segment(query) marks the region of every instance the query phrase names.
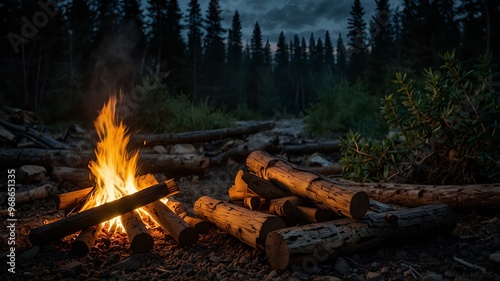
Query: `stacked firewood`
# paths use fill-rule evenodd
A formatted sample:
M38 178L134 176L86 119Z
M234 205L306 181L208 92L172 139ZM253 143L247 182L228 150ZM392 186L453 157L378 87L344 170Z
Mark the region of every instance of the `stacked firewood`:
M228 191L230 203L205 196L198 199L194 205L194 211L197 216L211 222L248 245L257 248L265 249L267 257L272 267L276 269L283 269L293 265L308 266L342 254L347 254L391 243L396 240L453 230L455 223L453 212L446 204L433 204L406 210L395 210L389 205L370 199L367 193L361 189L302 169L293 164L262 151L253 151L246 160L248 171L240 171L235 178L235 183Z

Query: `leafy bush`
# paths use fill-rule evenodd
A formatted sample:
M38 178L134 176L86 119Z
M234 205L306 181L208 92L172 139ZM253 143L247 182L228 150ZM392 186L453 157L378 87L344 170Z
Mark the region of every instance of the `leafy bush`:
M188 96L184 94L175 92L172 88L163 82L167 74L162 74L157 76L151 75L144 77L141 85L136 88L137 96L141 97L139 104L134 110L129 122L149 131L170 132L176 132L212 129L231 126L231 116L221 110L217 110L208 104L208 100L204 100L195 106Z
M498 171L495 162L500 157L500 137L498 121L500 120L500 97L492 86L492 81L494 74L490 56L483 56L471 70L455 59L455 52L449 52L442 56L444 63L439 70L428 69L424 71L425 84L419 84L408 78L406 74L397 73L395 82L399 88L397 93L386 96L382 103L381 112L394 134L379 141L368 141L362 138L360 134L351 132L341 139L342 165L344 177L359 181L386 181L437 184L461 184L492 181L496 175L498 181Z
M368 94L368 91L362 82L358 82L351 86L346 82L341 82L338 84L329 86L319 96L318 101L309 106L306 110L307 117L305 119L309 132L320 135L325 135L333 132L346 131L352 128L359 130L372 131L382 123L378 121L378 99Z

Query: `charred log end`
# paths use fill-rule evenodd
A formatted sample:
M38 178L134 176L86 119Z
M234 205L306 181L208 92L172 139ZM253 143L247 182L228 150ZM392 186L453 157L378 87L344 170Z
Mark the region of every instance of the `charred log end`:
M141 233L136 235L130 244L130 249L131 249L133 253L144 253L148 252L152 250L154 245L154 241L151 235L147 233Z
M286 269L289 265L291 256L289 252L288 246L284 238L278 232L272 231L267 236L265 249L267 258L272 268L278 270L282 270Z
M367 212L369 208L369 197L367 193L363 191L358 191L360 192L357 192L353 195L351 200L349 214L346 214L349 216L355 219L360 219L364 217Z
M269 216L266 220L262 225L259 236L257 241L257 245L261 245L265 247L266 243L267 243L268 235L274 231L279 229L286 228L286 225L283 219L279 217L273 216Z
M192 245L196 243L199 237L198 231L194 227L190 226L190 227L185 228L180 232L178 240L178 244L182 247Z

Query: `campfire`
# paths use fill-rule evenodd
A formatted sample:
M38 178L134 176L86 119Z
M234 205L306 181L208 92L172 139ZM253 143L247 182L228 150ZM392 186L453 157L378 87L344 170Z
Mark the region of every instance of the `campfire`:
M198 233L194 226L199 223L196 219L187 216L187 209L181 203L166 197L177 194L180 190L173 179L160 183L150 174L137 177L139 151L129 152L127 148L130 138L124 123L118 120L116 109L117 105L117 98L112 96L102 109L94 123L99 139L95 152L96 160L91 160L89 166L94 185L93 187L59 196L58 207L66 210L68 216L62 220L34 229L30 234L30 239L33 244L37 244L60 238L82 229L73 246L74 250L80 254L85 254L92 246L96 234L104 227L109 231L127 232L132 252L146 252L152 249L154 243L148 229L152 227L161 227L172 235L181 246L193 244L198 240ZM194 225L190 225L186 220Z

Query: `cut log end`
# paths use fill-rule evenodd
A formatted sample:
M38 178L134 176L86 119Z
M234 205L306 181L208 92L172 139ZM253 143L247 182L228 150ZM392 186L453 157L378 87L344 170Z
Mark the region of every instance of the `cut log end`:
M264 245L264 247L267 242L267 238L270 233L275 230L281 229L286 227L286 225L282 218L276 217L268 217L264 222L260 231L259 237L259 241L257 241L257 244Z
M130 244L130 249L131 249L133 253L144 253L148 252L152 250L154 245L154 241L152 237L149 233L138 233L134 238Z
M287 243L283 237L276 232L271 232L267 235L265 251L268 261L273 269L282 270L286 269L289 265L289 261L291 256L289 250Z
M178 244L183 247L186 246L192 245L196 243L199 237L198 231L194 227L190 226L185 228L179 233Z
M355 193L352 197L351 203L350 206L350 214L345 214L355 219L360 219L364 217L367 212L369 208L369 198L367 193L363 191L360 191Z

